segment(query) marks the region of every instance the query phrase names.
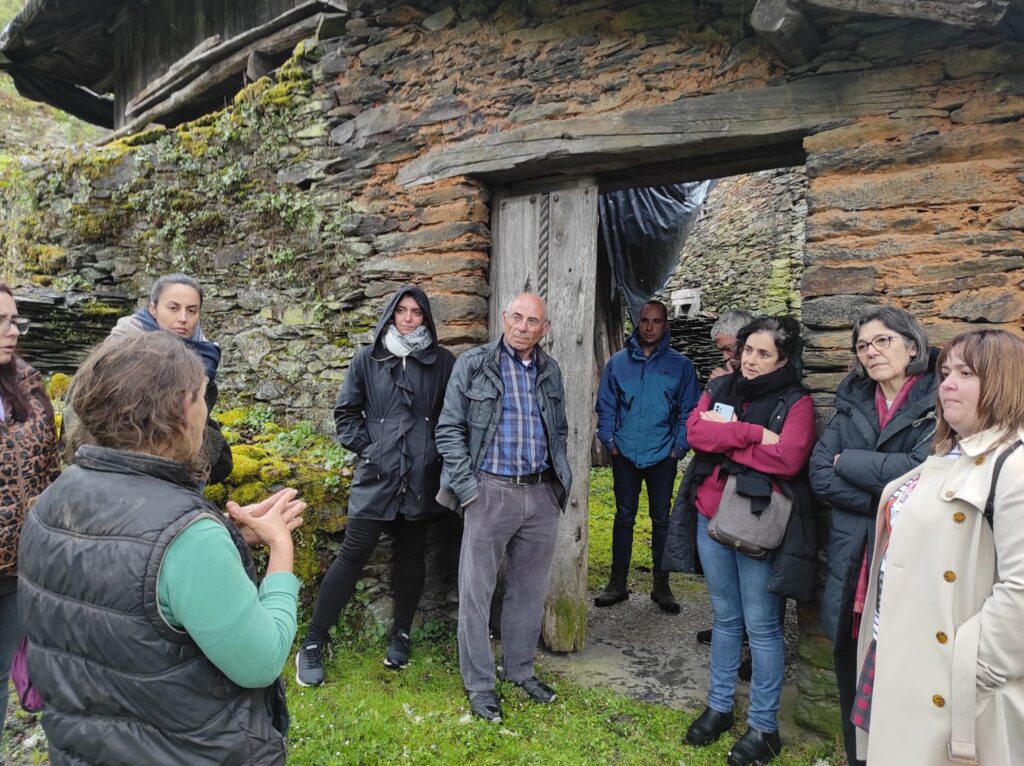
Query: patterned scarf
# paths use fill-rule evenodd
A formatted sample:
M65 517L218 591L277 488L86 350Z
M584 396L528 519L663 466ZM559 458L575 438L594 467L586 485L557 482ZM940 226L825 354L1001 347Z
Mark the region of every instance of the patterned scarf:
M433 343L433 338L429 330L425 325L421 325L406 335L402 335L392 323L388 328L383 341L385 348L393 355L402 358L428 349Z

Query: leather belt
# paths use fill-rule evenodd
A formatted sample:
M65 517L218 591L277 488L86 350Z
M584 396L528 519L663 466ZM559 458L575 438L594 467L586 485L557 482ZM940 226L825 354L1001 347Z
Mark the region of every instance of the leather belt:
M501 475L484 472L488 476L504 483L515 485L535 485L540 483L553 477L553 471L549 469L542 472L520 475Z

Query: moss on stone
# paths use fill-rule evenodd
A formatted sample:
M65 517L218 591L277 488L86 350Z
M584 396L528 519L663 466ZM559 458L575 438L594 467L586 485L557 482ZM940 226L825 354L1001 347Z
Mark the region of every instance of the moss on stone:
M214 418L223 426L235 428L246 422L250 412L244 408L233 408L225 411L214 413Z
M25 251L25 264L30 268L42 273L51 275L59 273L67 264L67 254L62 247L50 244L30 244Z
M119 316L123 313L123 309L102 302L98 300L91 300L83 305L81 309L83 316L90 317L110 317Z
M260 474L263 462L269 458L267 451L255 445L241 444L232 447L233 469L227 480L230 485L239 486L257 480Z
M50 399L56 402L63 402L71 381L71 377L63 373L54 373L50 378L47 384L47 393Z
M228 491L223 483L207 485L204 490L204 496L210 501L220 507L224 507L228 499Z

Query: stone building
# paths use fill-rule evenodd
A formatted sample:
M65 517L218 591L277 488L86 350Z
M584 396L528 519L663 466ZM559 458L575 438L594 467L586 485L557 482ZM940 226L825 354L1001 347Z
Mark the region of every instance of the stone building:
M343 13L321 13L272 82L261 78L221 111L173 128L150 127L93 151L5 169L4 276L40 285L40 306L78 300L95 316L122 310L156 274L177 266L195 271L211 289L207 324L225 348L224 396L265 402L290 415L325 417L354 347L366 340L381 298L406 281L416 281L432 295L444 342L460 349L483 340L496 328L501 303L524 286L547 295L555 324L550 344L573 382L568 403L577 484L563 525L544 634L553 648L572 649L584 641L587 472L598 361L613 343L605 324L609 271L596 261L597 199L601 191L714 178L799 165L807 176L799 304L808 342L807 383L823 408L847 366L850 319L867 306L886 301L914 311L939 343L964 329L994 325L1020 331L1024 269L1024 130L1024 5L1018 0L804 0L559 0L351 0ZM809 663L804 688L827 687L828 672ZM808 660L828 652L808 638L800 652Z

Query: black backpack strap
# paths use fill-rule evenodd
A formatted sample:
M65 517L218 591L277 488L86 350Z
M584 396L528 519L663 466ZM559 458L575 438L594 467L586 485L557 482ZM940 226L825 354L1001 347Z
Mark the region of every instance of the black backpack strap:
M994 504L997 482L1003 465L1012 452L1022 446L1022 441L1018 439L1006 450L997 457L993 471L991 485L984 511L984 515L990 526L994 529Z

